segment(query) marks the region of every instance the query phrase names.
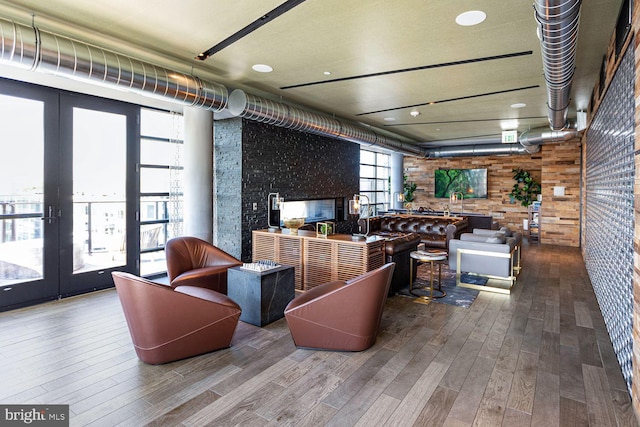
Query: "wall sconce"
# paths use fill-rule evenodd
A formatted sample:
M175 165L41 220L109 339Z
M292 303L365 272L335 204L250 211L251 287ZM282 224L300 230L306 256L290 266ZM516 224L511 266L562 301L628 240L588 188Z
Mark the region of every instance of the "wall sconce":
M272 232L276 231L280 229L279 224L274 227L271 223L271 215L272 211L279 211L283 202L284 202L284 198L280 197L278 193L269 193L267 202L268 208L268 229Z
M349 213L355 215L359 215L359 219L366 218L366 232L363 234L354 234L353 237L357 239L366 239L368 235L369 231L369 209L370 201L367 195L363 195L355 194L353 198L349 202ZM362 205L366 205L366 214L362 214Z

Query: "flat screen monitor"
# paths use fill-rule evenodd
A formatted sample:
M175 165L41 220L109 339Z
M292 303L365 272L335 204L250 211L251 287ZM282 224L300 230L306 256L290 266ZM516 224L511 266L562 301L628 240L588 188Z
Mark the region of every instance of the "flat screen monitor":
M454 193L462 193L464 199L481 198L487 198L487 169L439 169L435 171L435 198L449 198Z

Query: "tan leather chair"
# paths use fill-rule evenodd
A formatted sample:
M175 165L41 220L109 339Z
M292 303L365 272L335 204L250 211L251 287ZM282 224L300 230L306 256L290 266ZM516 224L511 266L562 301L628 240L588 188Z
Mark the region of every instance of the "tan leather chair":
M292 335L295 345L299 347L346 351L361 351L370 347L375 343L395 263L388 263L381 267L350 280L329 282L311 289L292 300L285 309L285 317Z
M240 307L228 297L212 290L190 286L181 286L177 288L155 283L128 273L113 272L112 275L137 355L144 362L151 364L161 364L229 347L241 313Z
M242 262L229 254L205 241L194 237L177 237L167 241L165 248L168 276L172 287L185 285L203 287L227 294L227 268L242 265Z

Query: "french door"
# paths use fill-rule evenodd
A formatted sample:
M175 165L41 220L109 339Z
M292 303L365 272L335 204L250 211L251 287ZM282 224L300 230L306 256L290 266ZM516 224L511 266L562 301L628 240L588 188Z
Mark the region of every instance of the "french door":
M2 80L0 88L0 310L112 286L111 272L117 270L137 273L138 229L136 222L138 182L137 167L139 134L138 117L139 109L132 105Z

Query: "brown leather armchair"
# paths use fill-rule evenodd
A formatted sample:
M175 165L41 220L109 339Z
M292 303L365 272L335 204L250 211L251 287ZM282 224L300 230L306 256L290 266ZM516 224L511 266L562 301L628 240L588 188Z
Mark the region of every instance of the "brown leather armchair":
M311 289L292 300L285 309L285 316L296 347L346 351L362 351L372 346L376 339L395 264L389 263L381 267L350 280L329 282Z
M112 275L137 355L144 362L150 364L161 364L229 347L241 313L240 307L228 297L212 290L190 286L181 286L177 288L155 283L128 273L113 272Z
M165 248L168 275L171 286L176 287L184 285L204 287L227 295L227 269L231 267L240 266L242 262L229 254L205 241L195 237L177 237L167 241Z

